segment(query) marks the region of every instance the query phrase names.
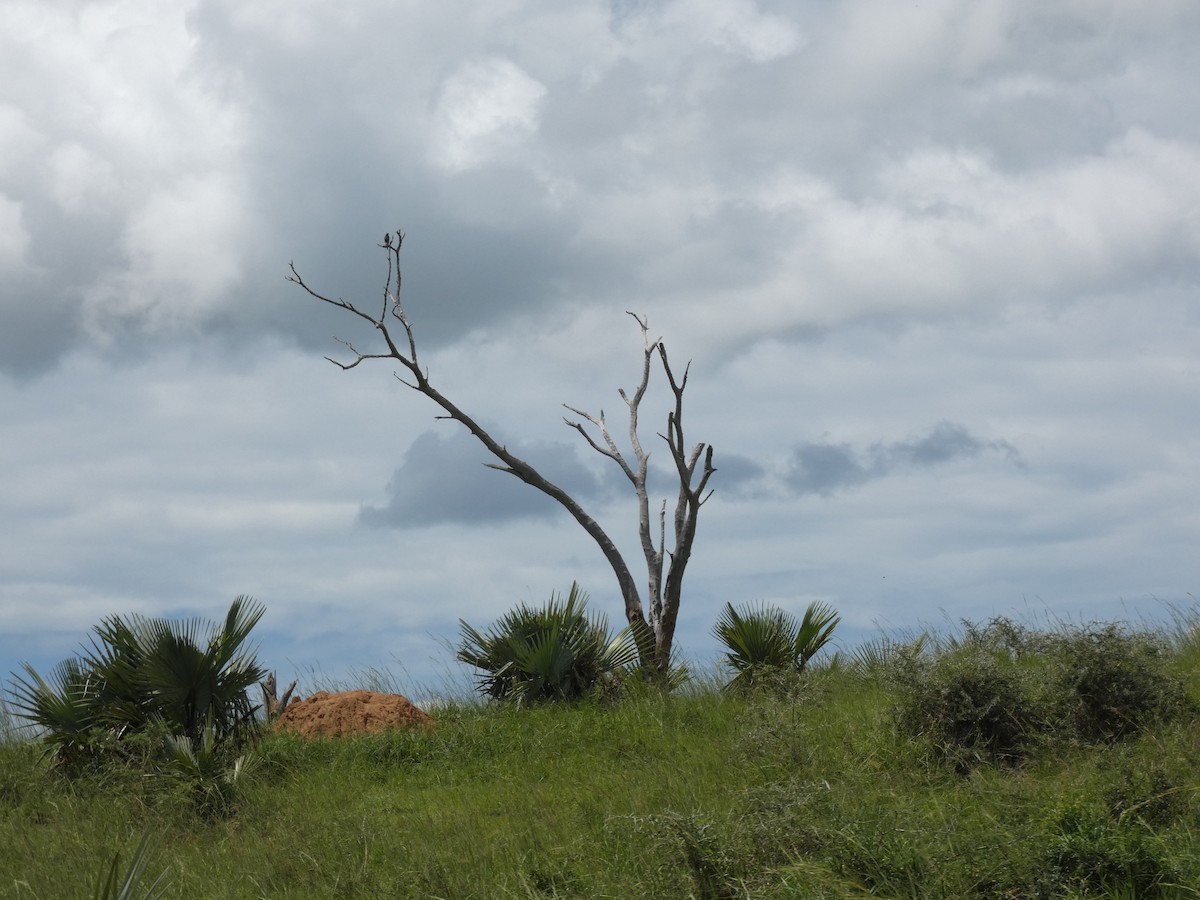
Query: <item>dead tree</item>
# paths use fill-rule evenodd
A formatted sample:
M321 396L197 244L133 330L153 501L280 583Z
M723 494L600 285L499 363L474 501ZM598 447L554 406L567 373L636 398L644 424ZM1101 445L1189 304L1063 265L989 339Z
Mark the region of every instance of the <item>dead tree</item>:
M378 313L362 309L348 301L320 294L307 284L292 263L288 279L317 300L347 311L372 324L385 345L379 352L363 352L348 342L335 337L354 357L348 363L325 357L345 371L367 360L383 359L397 362L405 372L395 374L402 383L432 400L445 412L436 418L456 420L468 429L499 462L486 465L513 476L559 502L595 541L615 573L644 672L664 676L669 668L685 570L691 556L700 508L712 493L706 487L714 471L712 446L701 442L687 449L683 427L683 403L690 363L677 380L661 339L650 340L647 318L630 313L641 329L643 340L642 380L632 395L619 391L628 408L631 461L612 438L603 411L595 416L567 405L567 409L591 425L598 437L579 421L563 418L596 451L616 462L635 490L639 507L639 533L647 568L648 616L635 578L613 540L575 499L493 438L479 423L436 389L419 362L414 329L401 302L400 250L405 236L401 231L386 235L380 245L388 257L387 276ZM663 501L657 517L657 541L647 487L650 453L643 448L638 435L639 406L647 390L655 357L659 360L674 397L674 406L667 414L665 431L658 434L666 443L679 481L673 518L674 548L666 548L667 499Z

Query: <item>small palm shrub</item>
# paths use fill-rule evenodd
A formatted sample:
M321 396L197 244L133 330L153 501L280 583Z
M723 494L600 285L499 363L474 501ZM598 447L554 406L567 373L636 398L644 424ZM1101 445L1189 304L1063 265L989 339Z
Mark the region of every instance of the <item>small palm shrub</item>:
M910 635L899 638L882 637L865 642L847 653L836 652L828 663L832 671L845 671L853 677L869 682L906 685L912 680L913 674L926 664L930 651L937 642L931 641L928 634L922 633L915 636Z
M197 745L180 734L169 738L166 745L167 757L162 773L177 785L186 801L203 816L214 820L231 812L242 797L242 789L262 763L254 753L243 753L233 758L217 744L214 729L208 728Z
M740 612L728 602L712 633L728 648L724 659L737 673L726 686L726 690L738 690L774 680L784 673L802 673L813 656L828 643L840 619L835 610L827 604L816 602L808 606L801 620L779 608L766 606L749 607Z
M77 771L114 755L126 737L165 730L199 747L210 729L219 745L242 743L256 728L255 711L247 691L265 675L245 641L265 611L264 606L242 595L233 601L223 623L215 625L199 619L177 622L160 618L111 616L96 626L89 645L79 657L66 659L51 669L47 680L26 663L24 676L15 676L10 690L15 714L42 730L41 738L63 768Z
M462 639L456 658L480 670L478 690L491 698L520 705L549 700L576 700L589 695L629 671L637 659L637 647L628 628L610 636L606 617L590 615L586 610L587 594L574 582L565 600L559 595L552 595L548 603L540 608L520 604L483 633L460 619Z

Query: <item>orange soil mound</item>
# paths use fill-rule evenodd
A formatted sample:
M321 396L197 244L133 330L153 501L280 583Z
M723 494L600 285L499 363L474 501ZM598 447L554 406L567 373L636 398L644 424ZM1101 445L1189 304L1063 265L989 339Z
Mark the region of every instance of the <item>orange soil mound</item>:
M432 718L401 695L380 693L364 690L356 690L331 694L322 690L305 699L290 704L274 723L274 728L293 732L305 738L336 737L366 733L376 734L389 729L409 727L430 727L434 723Z

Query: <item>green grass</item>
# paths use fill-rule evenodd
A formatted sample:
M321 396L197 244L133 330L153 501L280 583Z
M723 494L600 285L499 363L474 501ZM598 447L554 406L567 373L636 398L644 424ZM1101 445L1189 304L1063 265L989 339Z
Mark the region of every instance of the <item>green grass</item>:
M702 685L668 698L652 694L610 705L540 706L523 710L467 703L439 708L434 730L315 743L277 735L260 744L258 768L219 815L201 813L178 783L116 766L72 781L53 773L29 742L0 744L0 896L45 899L87 896L116 853L127 860L145 832L150 834L149 880L168 870L167 897L210 898L442 897L447 898L647 898L1200 896L1200 818L1200 725L1190 713L1114 741L1095 743L1060 735L1036 742L1018 764L948 765L924 735L903 730L897 711L914 687L895 664L867 677L845 666L817 668L788 689L736 697ZM1182 626L1171 638L1166 665L1200 701L1200 640ZM936 641L930 660L967 651Z

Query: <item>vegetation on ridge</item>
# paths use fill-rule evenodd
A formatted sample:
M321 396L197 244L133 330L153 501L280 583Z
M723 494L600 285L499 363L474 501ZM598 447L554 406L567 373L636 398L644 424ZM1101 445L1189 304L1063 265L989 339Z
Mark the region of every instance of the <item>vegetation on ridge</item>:
M999 619L954 635L879 642L811 661L786 690L725 691L695 678L674 695L645 691L570 703L515 704L460 701L437 709L437 728L334 741L267 735L257 748L258 768L232 787L232 803L204 811L173 780L116 760L69 777L28 742L6 742L0 754L0 895L25 898L85 895L120 851L124 860L147 829L153 835L148 873L167 872L159 887L165 897L645 897L658 898L909 897L1189 897L1200 883L1200 738L1200 630L1187 621L1168 633L1143 633L1112 625L1032 630Z

